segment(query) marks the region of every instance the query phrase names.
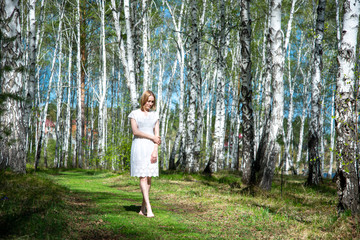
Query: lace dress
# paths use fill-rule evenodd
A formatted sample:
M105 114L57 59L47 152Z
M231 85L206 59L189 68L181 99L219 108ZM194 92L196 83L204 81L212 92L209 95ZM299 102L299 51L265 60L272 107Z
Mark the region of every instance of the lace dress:
M148 176L151 177L155 177L159 176L158 162L154 163L151 163L151 155L154 149L154 144L152 140L141 138L134 136L132 143L131 152L131 160L130 164L131 170L131 176L138 177L144 177ZM138 127L139 131L149 134L154 135L154 128L156 123L159 119L158 113L154 112L148 112L147 115L139 109L131 112L128 117L130 119L135 119Z

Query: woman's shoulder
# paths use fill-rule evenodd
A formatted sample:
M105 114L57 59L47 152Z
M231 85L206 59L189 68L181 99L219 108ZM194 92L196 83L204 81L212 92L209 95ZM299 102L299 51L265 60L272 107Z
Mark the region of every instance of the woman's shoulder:
M141 112L141 109L134 109L136 110L132 110L131 113L135 113L133 114Z
M139 115L139 111L142 111L139 109L134 109L136 110L132 110L129 115L129 118L136 118L134 117Z

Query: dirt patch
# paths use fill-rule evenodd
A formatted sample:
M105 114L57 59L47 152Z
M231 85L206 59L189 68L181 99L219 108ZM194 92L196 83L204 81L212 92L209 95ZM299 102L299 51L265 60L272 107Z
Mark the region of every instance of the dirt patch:
M90 200L82 197L75 194L71 194L66 196L64 200L68 213L69 218L68 221L68 225L69 229L67 239L83 239L92 240L107 239L111 240L120 239L128 239L126 236L119 233L115 233L111 230L106 228L107 222L102 219L91 219L91 215L96 211L96 204Z

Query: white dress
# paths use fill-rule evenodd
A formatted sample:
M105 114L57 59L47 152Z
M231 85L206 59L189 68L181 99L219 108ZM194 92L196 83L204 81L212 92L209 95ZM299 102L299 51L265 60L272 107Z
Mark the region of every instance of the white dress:
M155 163L151 163L151 155L154 149L154 142L151 140L145 138L141 138L134 136L132 143L131 152L131 160L130 164L131 170L131 176L138 177L155 177L159 176L158 161ZM157 112L148 111L147 115L139 109L131 112L128 117L130 119L135 119L138 127L139 131L152 135L154 135L154 130L156 122L159 120L159 116Z

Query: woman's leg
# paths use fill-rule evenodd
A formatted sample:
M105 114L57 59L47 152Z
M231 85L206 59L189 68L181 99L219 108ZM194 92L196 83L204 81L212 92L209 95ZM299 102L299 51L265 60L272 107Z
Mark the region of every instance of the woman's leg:
M143 197L143 201L141 210L139 213L139 214L144 215L144 209L143 207L145 206L147 210L147 217L154 217L154 215L152 211L149 199L149 193L151 182L151 177L140 177L140 186L142 193Z
M146 207L145 196L144 191L147 187L147 183L146 186L144 186L147 181L146 182L146 177L140 177L140 187L143 197L142 204L139 214L141 215L145 215L146 213Z
M142 215L144 215L145 217L146 213L146 205L144 197L143 196L142 204L139 214Z
M149 207L147 207L147 217L154 217L154 215L152 211L152 209L150 203L150 199L149 201ZM149 197L150 195L151 181L151 177L147 177L147 191Z

